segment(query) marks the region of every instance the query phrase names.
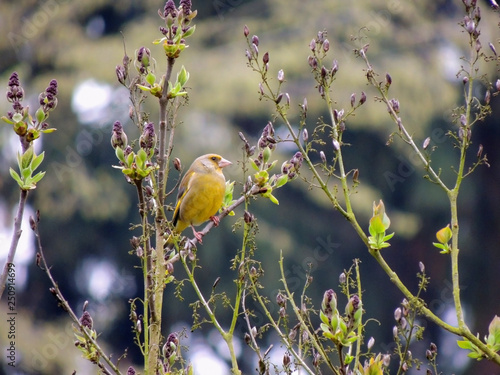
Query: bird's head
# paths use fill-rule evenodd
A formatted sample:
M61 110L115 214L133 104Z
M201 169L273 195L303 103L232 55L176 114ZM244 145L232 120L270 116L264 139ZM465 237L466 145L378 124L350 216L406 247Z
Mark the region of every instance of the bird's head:
M212 169L219 172L223 168L232 164L231 162L216 154L207 154L197 158L193 164L198 164L203 167L208 169Z

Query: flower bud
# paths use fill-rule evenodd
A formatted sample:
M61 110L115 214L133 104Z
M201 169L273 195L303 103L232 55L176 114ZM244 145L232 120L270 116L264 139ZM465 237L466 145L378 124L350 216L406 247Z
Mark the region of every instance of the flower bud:
M374 345L375 341L376 340L372 337L370 337L370 339L368 341L367 346L368 350L371 350Z
M306 128L304 128L302 134L302 135L304 142L307 142L308 138L308 132Z
M497 55L496 48L494 46L490 41L489 46L490 48L495 55L496 57Z
M354 93L352 93L350 97L351 108L352 107L354 107L355 102L356 98L356 94Z
M136 371L135 371L134 367L130 366L129 367L127 371L127 375L136 375Z
M425 273L425 267L424 263L420 261L419 264L420 271L422 274Z
M481 143L478 148L477 155L477 157L479 160L482 156L483 150L483 146Z
M486 105L487 103L487 106L490 102L491 95L490 90L487 90L485 94L485 98L484 99Z
M386 86L390 86L392 83L392 78L390 74L388 73L386 73Z
M255 338L257 335L257 329L254 325L251 329L251 335Z
M338 152L340 149L340 142L339 144L338 140L334 139L332 141L333 148L335 152Z
M423 148L425 151L428 147L430 143L431 138L429 137L428 137L424 140L423 144Z
M326 315L330 315L336 311L337 311L337 300L336 295L333 289L328 289L330 290L325 291L322 302L321 307L323 311Z
M345 284L346 282L346 275L343 271L339 276L339 281L341 284Z
M257 46L259 45L259 40L258 36L254 35L253 35L251 40L254 45Z
M182 169L181 161L178 157L174 158L173 163L174 167L177 171L181 171Z
M282 83L284 80L284 73L283 69L280 69L278 73L278 81Z
M280 306L285 306L286 302L286 297L280 292L279 292L276 297L276 303Z
M263 56L262 61L263 59L263 63L267 65L269 61L269 54L267 51Z
M309 45L309 48L312 49L310 50L314 52L316 47L316 40L314 39L312 39Z
M283 357L283 365L284 367L288 367L291 361L290 362L290 357L288 353L286 351Z
M398 337L398 328L399 327L395 326L393 328L393 336L394 338Z
M93 324L93 320L89 312L85 310L79 321L82 326L87 328L90 330L92 330Z
M248 29L247 25L244 25L244 36L247 37L248 37L249 33L249 29Z
M323 43L323 48L324 52L328 52L330 47L330 44L328 39L325 39Z
M402 316L402 311L400 307L399 307L395 309L394 314L394 319L399 322Z
M322 151L320 151L320 157L323 163L326 163L326 157L324 152Z
M359 101L359 105L361 105L365 103L366 101L366 94L363 92L361 92L361 97Z
M121 121L116 121L113 126L111 141L111 144L113 148L115 148L119 147L123 149L127 147L128 140L126 135L120 122Z

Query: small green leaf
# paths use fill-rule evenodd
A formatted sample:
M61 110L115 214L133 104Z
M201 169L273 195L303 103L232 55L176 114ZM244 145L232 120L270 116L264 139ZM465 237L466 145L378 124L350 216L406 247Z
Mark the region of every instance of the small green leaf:
M154 74L150 72L146 75L146 83L147 81L149 85L150 83L150 86L153 86L156 80L156 78Z
M21 158L20 170L23 170L28 168L33 158L34 152L33 147L31 144L26 151L24 153Z
M329 324L329 319L325 313L321 310L320 311L320 318L323 323L328 324Z
M395 234L394 232L390 234L383 237L383 241L387 241L391 239L394 235Z
M195 32L196 26L197 25L195 25L191 27L184 33L183 34L183 38L186 38L190 36Z
M23 185L23 181L22 181L20 176L19 175L14 169L10 168L9 167L9 171L11 176L18 184L21 188Z
M463 341L457 341L457 345L461 348L464 349L473 350L472 343L470 341L466 340L461 340Z
M257 171L259 171L259 168L255 162L252 158L248 159L250 160L250 163L253 169Z
M2 116L1 119L5 122L12 125L14 124L14 122L5 116Z
M46 172L40 172L38 173L34 176L32 177L31 181L32 185L33 185L40 181L44 176Z
M285 175L280 176L277 180L276 185L275 183L275 188L279 188L285 185L288 181L288 175L285 174Z
M119 160L124 163L125 163L125 158L123 149L119 147L116 147L115 152L116 157L117 155L118 160Z
M44 152L42 152L42 153L34 158L31 163L31 170L33 171L37 169L38 167L42 162L44 158Z
M40 124L46 119L46 115L42 108L41 107L36 111L35 116L36 118L38 123Z
M279 201L271 194L270 193L268 197L271 201L271 202L277 205L279 205Z

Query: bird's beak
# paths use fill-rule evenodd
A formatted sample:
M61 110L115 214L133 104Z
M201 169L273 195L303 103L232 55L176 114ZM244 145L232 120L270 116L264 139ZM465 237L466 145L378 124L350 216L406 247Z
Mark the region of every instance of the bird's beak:
M231 165L233 164L229 161L223 158L222 157L218 164L219 167L222 168L226 167L227 166Z

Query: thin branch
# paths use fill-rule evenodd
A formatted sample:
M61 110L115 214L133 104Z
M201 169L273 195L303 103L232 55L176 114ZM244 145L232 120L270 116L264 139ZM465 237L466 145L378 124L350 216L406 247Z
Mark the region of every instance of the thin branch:
M37 240L38 253L37 258L37 264L47 275L53 287L51 290L63 310L67 312L70 317L77 326L80 332L84 335L86 340L91 343L99 355L111 368L116 375L121 375L121 373L117 367L105 353L103 349L99 345L96 340L91 337L74 312L68 302L64 297L57 283L54 279L48 266L43 250L39 233L38 222L39 224L39 214L37 211L37 219L30 217L30 224ZM111 374L99 360L96 364L105 374Z
M21 237L22 229L21 229L24 210L28 195L28 190L21 190L20 193L18 208L14 221L14 225L11 243L4 266L2 272L0 276L0 300L2 296L5 289L8 275L9 264L13 263L20 237Z

